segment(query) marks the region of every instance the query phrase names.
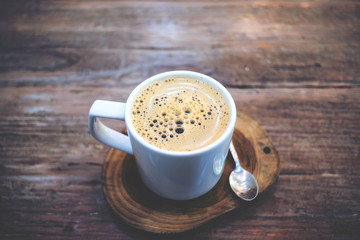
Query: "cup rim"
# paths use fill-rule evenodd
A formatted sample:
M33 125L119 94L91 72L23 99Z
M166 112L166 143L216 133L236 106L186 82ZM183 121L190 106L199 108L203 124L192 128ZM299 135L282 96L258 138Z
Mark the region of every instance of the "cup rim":
M231 134L232 135L235 125L236 119L236 108L235 103L231 95L225 87L215 79L204 74L192 71L182 70L177 70L173 71L170 71L157 74L145 80L136 87L131 93L128 98L126 102L125 116L125 120L126 126L128 130L128 134L135 138L139 142L143 145L152 150L159 153L175 156L191 156L203 153L215 148L226 140L228 135ZM227 126L223 134L212 143L204 147L199 148L194 150L186 151L174 151L163 149L149 143L144 139L140 135L136 130L131 121L131 109L132 103L139 92L146 86L152 82L171 76L179 76L190 77L202 80L210 84L218 90L223 96L226 102L228 103L230 112L230 118Z

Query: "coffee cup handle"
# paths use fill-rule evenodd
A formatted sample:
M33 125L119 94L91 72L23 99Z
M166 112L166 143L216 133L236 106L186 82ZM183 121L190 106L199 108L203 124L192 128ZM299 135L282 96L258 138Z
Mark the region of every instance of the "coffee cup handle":
M89 112L89 130L92 136L99 141L109 146L131 154L133 154L131 143L128 136L125 135L108 127L101 122L99 118L107 118L116 119L124 121L125 117L125 103L110 101L100 100L96 100L92 105Z

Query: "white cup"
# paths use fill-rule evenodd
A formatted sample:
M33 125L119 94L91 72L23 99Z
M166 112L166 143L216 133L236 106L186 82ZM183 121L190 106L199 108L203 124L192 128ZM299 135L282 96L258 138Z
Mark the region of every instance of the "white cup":
M195 198L204 194L213 188L220 178L223 170L224 164L229 148L236 120L236 109L234 101L229 92L218 82L210 77L200 73L188 71L172 71L156 75L144 81L133 90L125 103L100 100L96 100L91 107L89 114L89 129L92 136L99 141L114 148L134 155L136 160L137 166L144 183L154 192L163 197L178 200L183 200ZM230 117L228 125L222 135L214 142L202 148L190 151L170 151L158 148L144 140L136 130L131 121L131 106L137 95L144 87L153 82L168 77L173 77L175 76L191 77L207 83L217 90L223 96L229 107L230 111ZM104 125L98 118L109 118L123 120L126 124L128 136L118 132Z

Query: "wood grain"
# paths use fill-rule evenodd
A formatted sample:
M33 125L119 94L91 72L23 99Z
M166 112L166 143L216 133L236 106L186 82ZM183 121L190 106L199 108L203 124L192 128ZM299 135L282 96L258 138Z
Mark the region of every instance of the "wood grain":
M344 87L359 86L359 53L359 25L358 10L360 6L359 1L313 1L309 2L287 1L235 1L157 2L69 1L65 2L31 1L21 4L11 1L2 1L0 7L0 52L0 79L8 79L1 85L59 85L63 84L109 86L128 84L136 84L148 77L160 72L177 69L186 69L199 71L214 77L227 86L240 87L274 87L339 86Z
M143 230L156 233L177 233L187 231L204 224L210 220L224 214L237 208L246 206L246 202L238 198L232 191L228 183L229 176L234 167L233 160L229 154L225 162L224 171L219 181L214 188L204 195L195 199L183 201L178 201L166 199L156 195L149 190L141 180L134 157L118 150L112 148L107 155L104 164L102 172L103 192L109 205L114 212L130 226ZM280 168L280 162L277 151L266 134L253 120L238 111L233 140L236 150L239 154L241 166L252 173L257 180L259 187L259 195L275 183L278 177Z
M360 26L359 1L316 0L310 1L211 1L22 1L2 0L0 4L0 239L244 239L357 239L360 234L360 168L359 164L360 144L359 32ZM230 212L192 231L164 237L135 230L115 218L107 206L101 192L101 165L109 149L91 138L87 129L87 113L94 99L125 101L131 91L139 82L156 73L175 69L187 69L202 72L217 79L227 86L235 100L238 110L251 117L268 133L277 149L281 160L280 178L272 192L241 209ZM108 121L109 125L120 130L125 126L117 121Z

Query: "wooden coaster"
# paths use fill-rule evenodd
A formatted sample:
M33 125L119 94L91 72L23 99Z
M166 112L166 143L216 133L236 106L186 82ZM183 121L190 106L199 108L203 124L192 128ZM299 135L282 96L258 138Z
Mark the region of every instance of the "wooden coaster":
M214 218L239 207L246 202L237 197L232 191L228 182L228 177L234 166L233 160L230 154L227 157L223 174L216 186L206 194L195 199L182 201L171 200L160 197L149 190L142 181L139 175L134 157L118 150L111 148L106 157L103 167L102 174L103 192L108 203L112 210L127 223L136 228L155 233L173 233L186 231L199 226ZM236 124L233 137L234 144L240 158L242 167L253 173L258 182L260 194L270 186L276 182L279 174L279 158L276 150L267 135L253 120L238 111Z

